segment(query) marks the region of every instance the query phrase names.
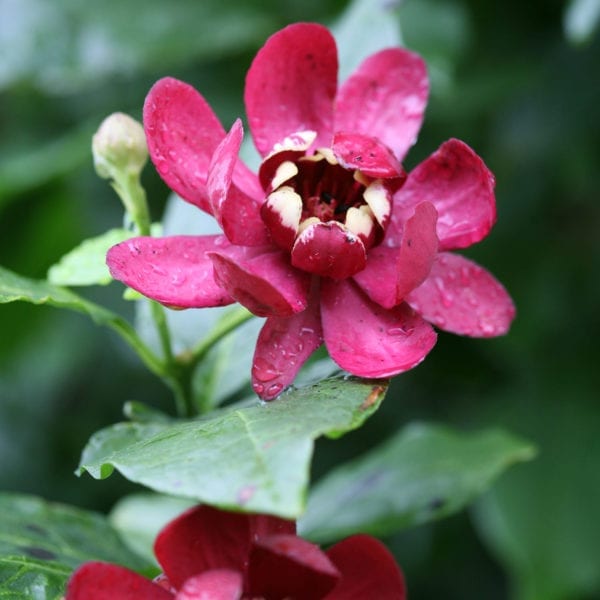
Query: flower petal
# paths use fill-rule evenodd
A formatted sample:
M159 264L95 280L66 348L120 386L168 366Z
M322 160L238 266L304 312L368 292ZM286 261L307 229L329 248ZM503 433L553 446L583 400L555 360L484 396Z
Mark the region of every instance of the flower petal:
M313 130L318 134L316 145L329 146L332 127L333 103L337 87L337 51L334 39L326 28L318 24L298 23L287 27L271 36L256 56L247 74L245 92L245 101L250 128L258 151L265 157L275 144L293 132Z
M472 337L492 337L506 334L515 315L515 307L505 288L486 270L463 256L451 253L441 253L434 264L430 274L423 284L408 295L406 301L427 320L443 330Z
M112 247L107 254L107 263L112 276L146 296L168 306L182 308L224 306L234 301L223 288L218 285L214 279L212 263L205 253L222 248L227 243L224 236L212 236L177 236L161 238L143 237L133 238Z
M307 305L310 280L308 275L290 267L287 256L281 252L270 249L231 246L222 251L208 253L214 265L215 280L237 301L257 316L290 316L305 309Z
M173 600L173 595L144 577L121 566L100 562L88 562L79 567L72 575L68 583L65 600L128 600L134 598L143 598L147 600Z
M389 178L406 177L404 170L396 158L386 146L373 137L358 133L338 132L334 135L332 147L334 154L341 165L347 169L358 169L367 176L375 178Z
M435 344L436 335L431 326L418 316L404 303L390 310L385 309L369 300L351 281L322 281L321 306L322 323L325 343L331 357L339 366L353 374L363 377L385 378L410 369L420 363Z
M292 265L309 273L336 279L343 279L349 277L366 266L366 253L364 245L360 238L347 230L336 221L330 221L326 223L314 223L305 228L297 238L292 250L291 257Z
M342 578L339 584L326 596L324 600L363 600L367 598L375 598L379 600L404 600L406 596L406 589L402 573L391 554L383 544L373 537L361 534L349 537L331 547L326 553L341 573Z
M438 212L437 230L440 243L440 250L466 247L479 241L488 234L496 219L496 209L494 191L494 177L482 160L469 146L457 139L451 139L440 146L438 150L411 171L405 183L395 196L392 222L403 219L404 211L423 201L432 201Z
M278 535L263 538L254 545L251 551L248 578L250 597L275 598L295 598L305 600L319 600L336 585L339 579L339 573L324 553L315 545L299 537L287 535Z
M425 64L419 56L404 49L391 48L379 52L367 58L341 87L336 100L335 113L335 131L352 131L375 137L391 148L398 159L402 160L408 150L414 143L422 123L428 96L429 86Z
M322 330L320 321L319 304L316 298L309 302L307 309L290 317L272 317L268 318L258 337L252 369L253 390L264 400L271 400L281 393L287 386L291 384L298 371L311 354L322 344Z
M230 569L244 573L252 540L249 515L222 511L203 505L190 509L164 527L157 537L154 546L156 558L173 586L179 590L187 579L213 569Z
M233 172L238 160L237 158L243 135L241 121L237 119L231 130L218 146L211 160L208 172L207 188L213 213L228 239L234 244L250 246L266 245L269 240L266 228L260 216L259 203L239 189L232 183Z
M366 268L353 276L354 280L369 297L373 301L388 309L399 304L409 292L420 285L429 274L437 252L436 218L438 213L430 202L423 202L416 207L414 213L405 223L399 248L380 246L370 249Z
M296 532L296 525L295 521L269 515L265 514L248 514L251 536L254 541L267 535L284 534L289 534L294 535Z
M211 209L206 190L206 182L210 158L225 135L225 131L220 122L204 98L190 84L168 77L160 80L151 88L144 105L143 118L150 156L157 170L167 185L184 199L210 213Z
M242 597L243 585L242 575L239 572L227 569L214 569L190 578L186 580L183 586L175 596L175 600L238 600Z

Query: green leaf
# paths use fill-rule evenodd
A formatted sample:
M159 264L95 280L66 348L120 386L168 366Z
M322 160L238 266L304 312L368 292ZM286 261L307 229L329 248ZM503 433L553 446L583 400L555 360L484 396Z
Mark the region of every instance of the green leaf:
M338 436L361 425L378 407L387 388L386 383L358 380L331 379L310 387L289 391L273 402L224 409L203 419L167 424L120 423L95 433L84 449L78 473L88 471L94 478L106 478L115 468L126 478L160 492L190 498L224 508L269 513L289 518L297 518L304 509L314 439L322 435Z
M0 496L0 597L13 599L58 599L64 591L64 587L72 570L84 562L92 560L100 560L118 563L138 571L152 569L151 564L143 560L126 548L105 517L99 514L45 501L36 497L2 492Z
M366 532L376 535L384 535L451 514L461 509L482 492L511 464L533 458L535 451L531 444L497 429L465 434L442 426L426 424L412 424L392 438L362 457L336 469L316 485L309 499L307 511L300 524L301 534L317 542L333 541L357 532Z
M596 390L572 395L574 386L580 392L579 382L565 381L558 385L553 379L539 397L525 394L510 399L504 406L516 426L520 426L539 444L540 456L533 464L512 471L475 505L475 525L483 540L509 574L513 592L511 596L517 600L562 600L574 598L597 598L600 591L600 521L597 517L600 501L600 479L597 474L600 461L600 419Z
M51 267L48 272L48 281L54 284L68 286L106 285L113 280L106 264L106 253L110 247L127 239L133 235L130 231L123 229L111 229L103 234L86 240L61 258L59 262Z
M52 284L44 280L34 280L17 274L0 266L0 304L18 301L24 301L40 305L47 304L58 307L69 309L86 314L94 320L97 324L107 326L116 331L138 354L151 371L160 376L164 375L164 368L162 364L143 343L129 324L118 315L94 303L87 300L67 289Z

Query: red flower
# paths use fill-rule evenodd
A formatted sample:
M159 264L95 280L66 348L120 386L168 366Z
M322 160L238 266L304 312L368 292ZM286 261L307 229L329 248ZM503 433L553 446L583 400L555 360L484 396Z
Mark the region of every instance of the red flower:
M430 322L442 329L476 337L505 334L515 313L505 289L487 272L469 260L445 251L468 246L486 237L495 220L494 178L481 159L464 142L450 140L407 176L399 163L414 142L422 121L428 93L427 71L421 58L405 49L391 48L374 54L337 90L337 50L331 34L321 25L300 23L274 33L253 61L246 79L245 100L253 140L263 159L257 178L237 157L243 131L238 120L227 135L203 97L187 84L168 78L155 83L144 106L144 122L151 158L168 186L189 202L214 215L225 236L137 238L111 248L107 261L114 277L163 304L178 307L218 306L238 301L256 315L268 317L257 341L252 373L254 391L265 400L276 397L291 381L312 352L324 342L334 362L359 377L388 377L417 366L435 344L436 336Z
M296 536L294 523L276 517L225 512L206 506L200 506L189 510L166 526L156 538L155 554L165 573L152 581L123 567L101 562L86 563L76 570L69 581L65 600L224 600L250 599L355 600L370 598L381 600L402 600L406 597L403 576L390 553L379 541L367 535L356 535L346 539L324 552L314 545Z

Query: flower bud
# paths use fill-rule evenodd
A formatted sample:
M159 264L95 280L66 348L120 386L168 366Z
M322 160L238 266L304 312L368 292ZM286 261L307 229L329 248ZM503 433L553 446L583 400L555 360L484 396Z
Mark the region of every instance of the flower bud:
M93 137L92 148L95 169L99 176L106 179L117 179L119 174L139 175L147 160L148 156L145 134L141 124L129 116L123 113L113 113L104 120Z

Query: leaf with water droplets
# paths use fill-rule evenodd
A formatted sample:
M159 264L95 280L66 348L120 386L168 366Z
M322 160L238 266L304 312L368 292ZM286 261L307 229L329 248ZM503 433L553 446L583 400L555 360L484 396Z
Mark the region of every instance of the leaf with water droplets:
M42 500L33 496L8 493L1 493L0 498L0 597L4 599L18 599L60 598L71 571L85 561L98 560L115 562L137 570L146 570L152 567L152 563L143 560L126 548L115 531L104 516L91 512Z
M270 513L289 518L297 518L304 509L314 440L321 435L338 436L358 427L379 407L387 388L387 382L337 378L323 381L313 386L289 391L268 404L244 404L221 410L201 419L168 423L120 423L100 431L93 436L84 450L78 472L88 471L96 479L106 478L115 468L128 479L164 493L190 498L224 508Z

